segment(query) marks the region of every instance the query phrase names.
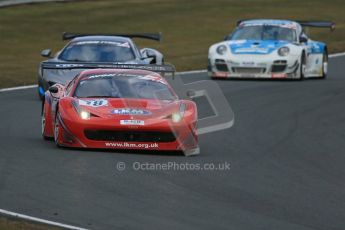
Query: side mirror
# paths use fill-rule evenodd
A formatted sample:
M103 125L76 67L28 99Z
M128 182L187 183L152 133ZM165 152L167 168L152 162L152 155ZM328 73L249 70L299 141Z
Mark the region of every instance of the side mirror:
M50 56L51 54L51 49L46 49L42 51L41 52L41 56L43 57L47 57L48 58L52 56Z
M48 87L50 88L48 89L50 93L55 94L59 92L59 91L58 87L54 86L50 86L52 87Z
M307 43L308 42L308 38L304 36L300 36L299 41L300 39L300 43Z
M156 53L153 51L148 49L147 51L146 49L146 54L148 58L156 58Z
M151 59L150 62L150 64L156 64L157 62L157 54L154 49L148 48L144 48L140 50L140 51L142 55L143 59Z

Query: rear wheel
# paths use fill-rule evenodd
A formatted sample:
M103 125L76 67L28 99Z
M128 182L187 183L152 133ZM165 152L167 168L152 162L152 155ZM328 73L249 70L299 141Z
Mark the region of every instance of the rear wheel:
M324 51L322 61L322 73L321 78L324 79L327 77L328 69L328 55L327 51Z

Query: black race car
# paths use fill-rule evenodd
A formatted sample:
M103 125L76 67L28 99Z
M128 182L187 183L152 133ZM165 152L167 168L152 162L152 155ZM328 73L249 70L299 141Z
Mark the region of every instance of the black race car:
M40 63L38 74L38 94L41 99L43 99L46 90L52 85L56 83L65 84L83 70L82 68L78 69L43 69L42 64L46 62L58 62L63 65L73 65L73 66L84 63L95 63L97 68L101 68L102 63L141 64L163 64L164 60L163 55L157 50L149 48L144 48L139 50L131 38L141 38L159 41L161 40L161 34L153 34L149 33L137 34L84 34L66 33L63 33L63 40L71 40L65 47L54 56L51 56L51 49L46 49L41 52L41 56L45 57L49 59Z

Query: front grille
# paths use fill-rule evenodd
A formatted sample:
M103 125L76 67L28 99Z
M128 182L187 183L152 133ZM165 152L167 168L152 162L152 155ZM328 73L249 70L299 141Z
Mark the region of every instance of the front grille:
M265 72L267 70L264 68L258 68L250 67L252 68L246 67L234 67L233 69L232 67L232 71L235 73L242 74L261 74Z
M284 72L286 68L286 64L285 66L279 65L280 66L276 65L273 65L272 68L271 72L274 73L280 72Z
M227 72L229 71L228 67L225 61L225 60L220 59L216 59L215 61L215 65L218 71Z
M283 60L277 60L279 61L274 61L273 65L272 66L271 72L274 73L284 72L287 66L287 61Z
M87 138L91 140L102 141L117 141L140 142L172 142L176 140L174 133L170 132L151 132L129 131L122 131L102 130L85 130L84 133Z

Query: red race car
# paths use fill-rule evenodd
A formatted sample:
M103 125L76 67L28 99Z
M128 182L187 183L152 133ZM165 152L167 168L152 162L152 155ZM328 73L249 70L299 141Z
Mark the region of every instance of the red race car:
M42 106L42 135L45 139L54 138L57 146L84 148L121 149L171 151L181 151L186 155L195 155L199 153L197 130L197 106L192 100L179 100L176 94L168 83L158 72L172 72L172 67L168 65L137 65L111 64L107 66L102 64L102 68L113 68L111 69L98 69L84 70L65 86L58 84L52 85L45 94L45 99ZM91 68L92 64L84 64L68 65L56 63L46 63L44 69L56 69ZM92 67L98 68L98 64Z

